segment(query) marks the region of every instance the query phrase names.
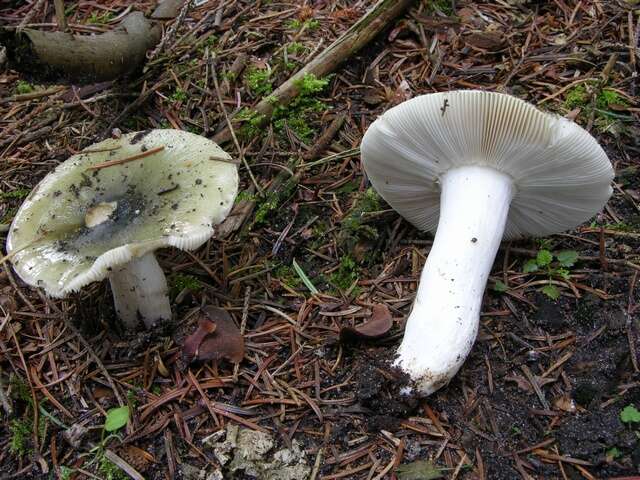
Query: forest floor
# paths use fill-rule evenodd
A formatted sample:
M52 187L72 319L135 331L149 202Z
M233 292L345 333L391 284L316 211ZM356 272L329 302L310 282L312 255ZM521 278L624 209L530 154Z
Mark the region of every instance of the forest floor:
M364 48L325 79L308 78L311 87L263 128L238 127L238 144L226 143L224 149L247 162L240 166L241 190L234 211L243 225L193 252L165 249L157 255L170 283L174 323L152 332L125 332L115 319L108 282L93 284L67 299L55 300L24 284L5 264L0 272L0 390L6 397L0 420L0 478L130 478L172 478L465 479L590 479L628 477L640 473L640 109L637 72L640 16L635 2L586 0L467 2L417 1ZM449 385L424 400L400 397L398 375L390 368L433 236L418 231L387 206L371 188L360 166L359 143L368 126L385 110L420 93L472 88L510 93L548 111L572 118L597 138L615 166L614 194L604 211L574 231L545 238L504 243L495 262L484 299L478 339L467 362ZM319 0L300 2L211 0L196 2L143 72L127 80L83 86L39 83L37 77L0 66L0 220L3 245L7 227L25 197L55 166L103 136L155 128L176 128L210 137L227 125L216 94L220 93L228 114L250 117L251 107L318 54L368 10L373 1ZM185 338L196 329L201 305L221 306L245 329L246 353L236 372L227 361L185 364L181 357ZM98 33L111 29L128 9L151 12L154 2L67 0L67 21L75 33ZM55 30L53 1L2 2L0 24L16 26L26 18L39 29ZM394 323L378 340L340 341L341 329L363 324L378 304L387 306ZM105 434L105 417L117 422L118 406L128 406L127 425ZM343 121L336 133L326 132L336 117ZM118 116L144 93L144 101Z

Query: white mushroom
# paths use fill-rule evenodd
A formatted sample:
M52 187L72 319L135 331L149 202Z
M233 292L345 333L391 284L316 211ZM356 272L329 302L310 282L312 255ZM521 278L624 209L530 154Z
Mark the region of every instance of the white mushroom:
M134 328L141 319L148 329L156 323L171 318L166 279L153 253L156 249L169 246L190 250L202 245L214 232L213 227L224 219L232 207L238 188L237 166L217 144L203 137L179 130L154 130L124 135L119 139L109 139L89 147L85 151L71 157L43 179L19 209L12 224L7 240L7 249L17 273L28 284L41 287L52 297L63 297L94 281L109 278L118 315L129 328ZM141 157L124 163L117 161Z
M392 108L375 121L367 131L361 145L363 166L374 187L391 206L419 229L437 232L423 271L413 307L406 324L405 334L395 364L409 374L421 394L429 394L448 383L464 362L476 338L484 289L502 237L510 239L526 236L542 236L567 230L587 220L600 210L611 195L612 166L603 150L589 133L574 123L555 115L547 114L512 96L478 91L455 91L420 96Z

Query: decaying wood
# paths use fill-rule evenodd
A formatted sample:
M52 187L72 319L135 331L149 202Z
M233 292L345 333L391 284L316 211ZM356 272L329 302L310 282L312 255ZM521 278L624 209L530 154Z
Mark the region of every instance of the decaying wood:
M151 21L145 18L141 12L132 12L124 18L118 28L102 34L93 36L85 35L74 35L62 32L50 32L28 29L17 32L5 30L0 35L0 41L7 46L9 62L12 68L46 80L66 79L76 82L92 82L110 80L136 71L144 61L147 50L157 44L160 38L160 28Z
M319 78L327 75L332 72L343 62L358 51L374 38L392 20L405 10L413 2L410 0L381 0L373 7L357 22L320 54L267 97L259 102L254 109L262 118L263 123L268 122L275 108L289 104L298 94L301 81L308 75L314 75ZM231 140L231 131L227 128L214 136L213 140L219 144Z

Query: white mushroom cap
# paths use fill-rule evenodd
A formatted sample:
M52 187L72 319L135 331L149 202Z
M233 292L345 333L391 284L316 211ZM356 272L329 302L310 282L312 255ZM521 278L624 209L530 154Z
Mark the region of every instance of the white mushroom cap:
M610 183L613 178L613 169L605 153L592 136L578 125L559 116L542 112L523 101L509 95L477 91L454 91L423 95L407 101L387 111L370 126L362 141L361 148L364 167L375 189L393 208L419 229L434 231L438 223L440 204L440 178L448 171L457 167L472 165L491 167L511 177L516 191L510 207L504 237L509 239L525 236L542 236L567 230L585 221L598 212L612 193Z
M215 225L221 222L231 210L238 188L237 167L226 152L209 139L187 132L167 129L127 134L118 139L111 139L95 144L61 164L41 181L17 212L7 239L7 248L17 273L28 284L41 287L52 297L61 297L90 283L108 277L114 268L162 247L171 246L187 250L197 248L213 235ZM134 156L159 147L165 148L141 159L94 170L90 167L110 161Z

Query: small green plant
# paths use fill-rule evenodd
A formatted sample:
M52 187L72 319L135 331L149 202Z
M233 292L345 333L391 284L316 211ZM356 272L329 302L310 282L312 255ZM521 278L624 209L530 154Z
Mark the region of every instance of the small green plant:
M320 27L320 23L317 19L308 19L303 21L299 19L290 19L285 24L286 28L294 30L299 30L303 28L303 27L307 30L314 30Z
M88 20L88 24L94 24L99 25L108 23L115 18L115 14L111 11L100 14L96 11L93 11L90 16Z
M435 13L437 10L448 16L454 15L453 2L450 0L430 0L427 4L427 8L430 13Z
M295 99L286 107L282 106L278 106L274 109L273 116L273 122L276 132L283 133L286 124L302 141L308 142L315 132L308 123L307 119L314 113L321 112L328 107L315 97L324 90L329 83L329 78L327 77L320 79L313 74L306 74L303 78L299 79L295 84L299 91Z
M620 416L621 421L628 424L635 423L640 423L640 411L637 410L635 406L630 404L628 405L621 411Z
M263 69L252 67L246 71L245 78L248 89L255 97L259 97L267 95L273 91L273 88L270 69Z
M75 471L75 469L70 468L66 466L63 465L59 467L60 473L60 480L70 480L72 476Z
M23 80L18 80L16 84L15 90L17 94L26 94L30 93L34 91L34 87L29 83Z
M185 102L187 99L187 92L179 88L176 88L175 92L168 98L173 102Z
M304 53L307 51L307 47L303 46L305 45L299 42L295 41L290 43L286 45L286 50L288 54L296 55Z
M608 449L605 455L608 461L610 461L615 460L615 459L620 457L622 454L618 448L615 447Z
M494 291L501 293L505 292L508 290L508 286L503 282L499 280L495 281L493 288Z
M542 292L550 298L556 301L560 296L560 290L550 281L555 278L559 278L563 280L569 280L570 276L570 272L569 268L573 266L578 259L578 252L571 250L566 250L555 253L543 248L538 251L535 259L531 259L524 263L523 270L524 273L535 273L539 272L548 276L550 282L542 288Z

